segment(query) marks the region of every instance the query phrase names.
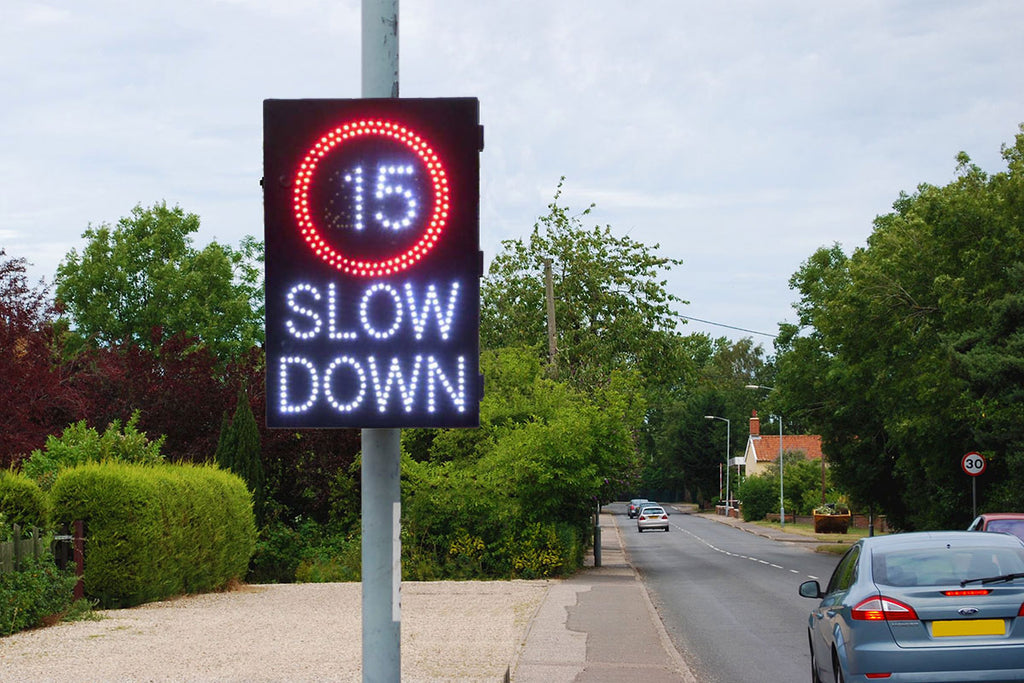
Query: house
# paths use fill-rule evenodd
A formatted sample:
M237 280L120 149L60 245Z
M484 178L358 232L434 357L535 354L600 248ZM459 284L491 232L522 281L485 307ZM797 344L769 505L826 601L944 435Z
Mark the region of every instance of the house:
M749 434L743 461L747 476L755 475L765 471L767 465L778 461L780 450L780 435L760 434L760 422L755 409L750 420ZM781 448L784 453L797 452L803 453L808 460L822 460L821 439L820 435L783 435Z

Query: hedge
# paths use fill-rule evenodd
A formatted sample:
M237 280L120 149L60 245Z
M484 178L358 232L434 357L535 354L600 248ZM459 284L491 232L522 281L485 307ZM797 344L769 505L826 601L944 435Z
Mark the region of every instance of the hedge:
M256 531L250 494L244 482L235 475L212 466L172 465L138 465L106 462L82 465L60 472L49 494L55 523L84 520L86 529L86 556L84 580L85 594L105 607L126 607L185 593L198 593L221 589L234 580L243 579L255 546Z
M24 528L36 527L47 528L47 507L46 496L36 482L25 475L7 470L0 470L0 519L9 525L17 524Z

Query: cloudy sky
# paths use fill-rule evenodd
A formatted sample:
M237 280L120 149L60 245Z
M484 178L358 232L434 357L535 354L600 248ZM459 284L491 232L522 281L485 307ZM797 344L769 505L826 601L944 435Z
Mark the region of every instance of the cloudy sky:
M670 291L688 302L678 312L693 319L683 329L736 339L749 336L769 349L779 321L794 321L788 279L816 248L838 242L849 251L864 244L875 216L889 211L899 192L951 181L960 149L989 172L1003 170L999 146L1013 139L1024 116L1024 3L1014 0L726 0L706 3L692 0L402 0L400 7L400 83L403 97L470 96L479 97L486 141L481 173L481 241L488 258L500 249L501 240L527 236L565 175L564 201L577 210L596 203L587 225L603 224L685 262L666 274ZM269 98L358 97L360 93L360 0L181 0L171 3L106 0L41 2L6 0L0 7L0 243L10 256L28 258L33 276L52 280L56 267L90 224L114 223L133 208L166 200L202 217L197 247L214 240L235 246L246 234L262 237L262 99Z

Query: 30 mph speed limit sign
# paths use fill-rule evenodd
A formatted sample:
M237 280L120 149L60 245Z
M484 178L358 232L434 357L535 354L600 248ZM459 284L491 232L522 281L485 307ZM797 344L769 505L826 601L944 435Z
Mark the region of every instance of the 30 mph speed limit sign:
M970 452L963 456L962 463L962 468L965 473L971 476L977 476L983 473L986 466L986 462L983 456L976 452Z

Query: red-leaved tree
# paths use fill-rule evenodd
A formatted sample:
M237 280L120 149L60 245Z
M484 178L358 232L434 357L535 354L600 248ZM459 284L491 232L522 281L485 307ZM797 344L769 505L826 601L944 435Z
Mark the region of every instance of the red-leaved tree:
M26 276L26 259L8 257L4 249L0 247L0 468L15 465L32 450L43 445L47 435L60 430L74 418L74 401L70 399L54 338L53 324L55 311L45 284L30 285Z

